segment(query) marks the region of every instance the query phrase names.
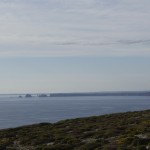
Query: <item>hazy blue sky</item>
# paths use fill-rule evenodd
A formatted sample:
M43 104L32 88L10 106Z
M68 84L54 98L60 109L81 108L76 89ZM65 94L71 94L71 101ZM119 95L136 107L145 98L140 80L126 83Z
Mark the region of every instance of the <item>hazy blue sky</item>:
M14 93L37 92L67 92L90 91L114 91L145 90L150 90L150 5L150 0L1 0L0 3L0 93Z

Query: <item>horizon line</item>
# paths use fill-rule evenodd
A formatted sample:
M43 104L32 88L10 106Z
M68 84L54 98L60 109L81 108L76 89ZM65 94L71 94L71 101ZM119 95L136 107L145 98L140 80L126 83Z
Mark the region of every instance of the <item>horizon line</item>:
M150 92L150 90L134 90L136 91L132 90L128 91L127 90L125 91L99 91L95 92L97 91L93 92L39 92L35 93L33 92L19 93L0 93L0 95L24 95L29 94L33 95L44 94L83 94L86 93L84 94L89 93L93 94L96 93L143 93L147 92L145 93Z

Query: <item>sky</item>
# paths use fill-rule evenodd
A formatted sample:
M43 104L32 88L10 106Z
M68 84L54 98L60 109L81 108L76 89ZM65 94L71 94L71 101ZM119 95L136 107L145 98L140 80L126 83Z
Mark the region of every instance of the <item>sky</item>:
M150 7L150 1L148 0L96 0L1 0L0 3L0 93L38 93L44 92L48 93L53 92L88 92L111 91L150 91Z

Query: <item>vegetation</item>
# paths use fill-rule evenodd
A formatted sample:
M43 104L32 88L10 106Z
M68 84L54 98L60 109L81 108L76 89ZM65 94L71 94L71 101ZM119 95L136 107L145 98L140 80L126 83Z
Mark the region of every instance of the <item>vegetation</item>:
M0 130L0 150L150 150L150 109L145 111L133 112L122 113L107 115L73 119L58 122L54 124L48 123L44 123L11 129Z

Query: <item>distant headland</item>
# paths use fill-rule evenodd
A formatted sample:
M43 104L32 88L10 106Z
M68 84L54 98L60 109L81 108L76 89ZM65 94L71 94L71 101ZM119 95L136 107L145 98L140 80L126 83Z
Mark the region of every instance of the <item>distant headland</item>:
M150 91L138 91L136 92L86 92L70 93L50 93L34 94L21 94L17 97L21 98L24 97L26 98L37 97L68 97L83 96L150 96Z

